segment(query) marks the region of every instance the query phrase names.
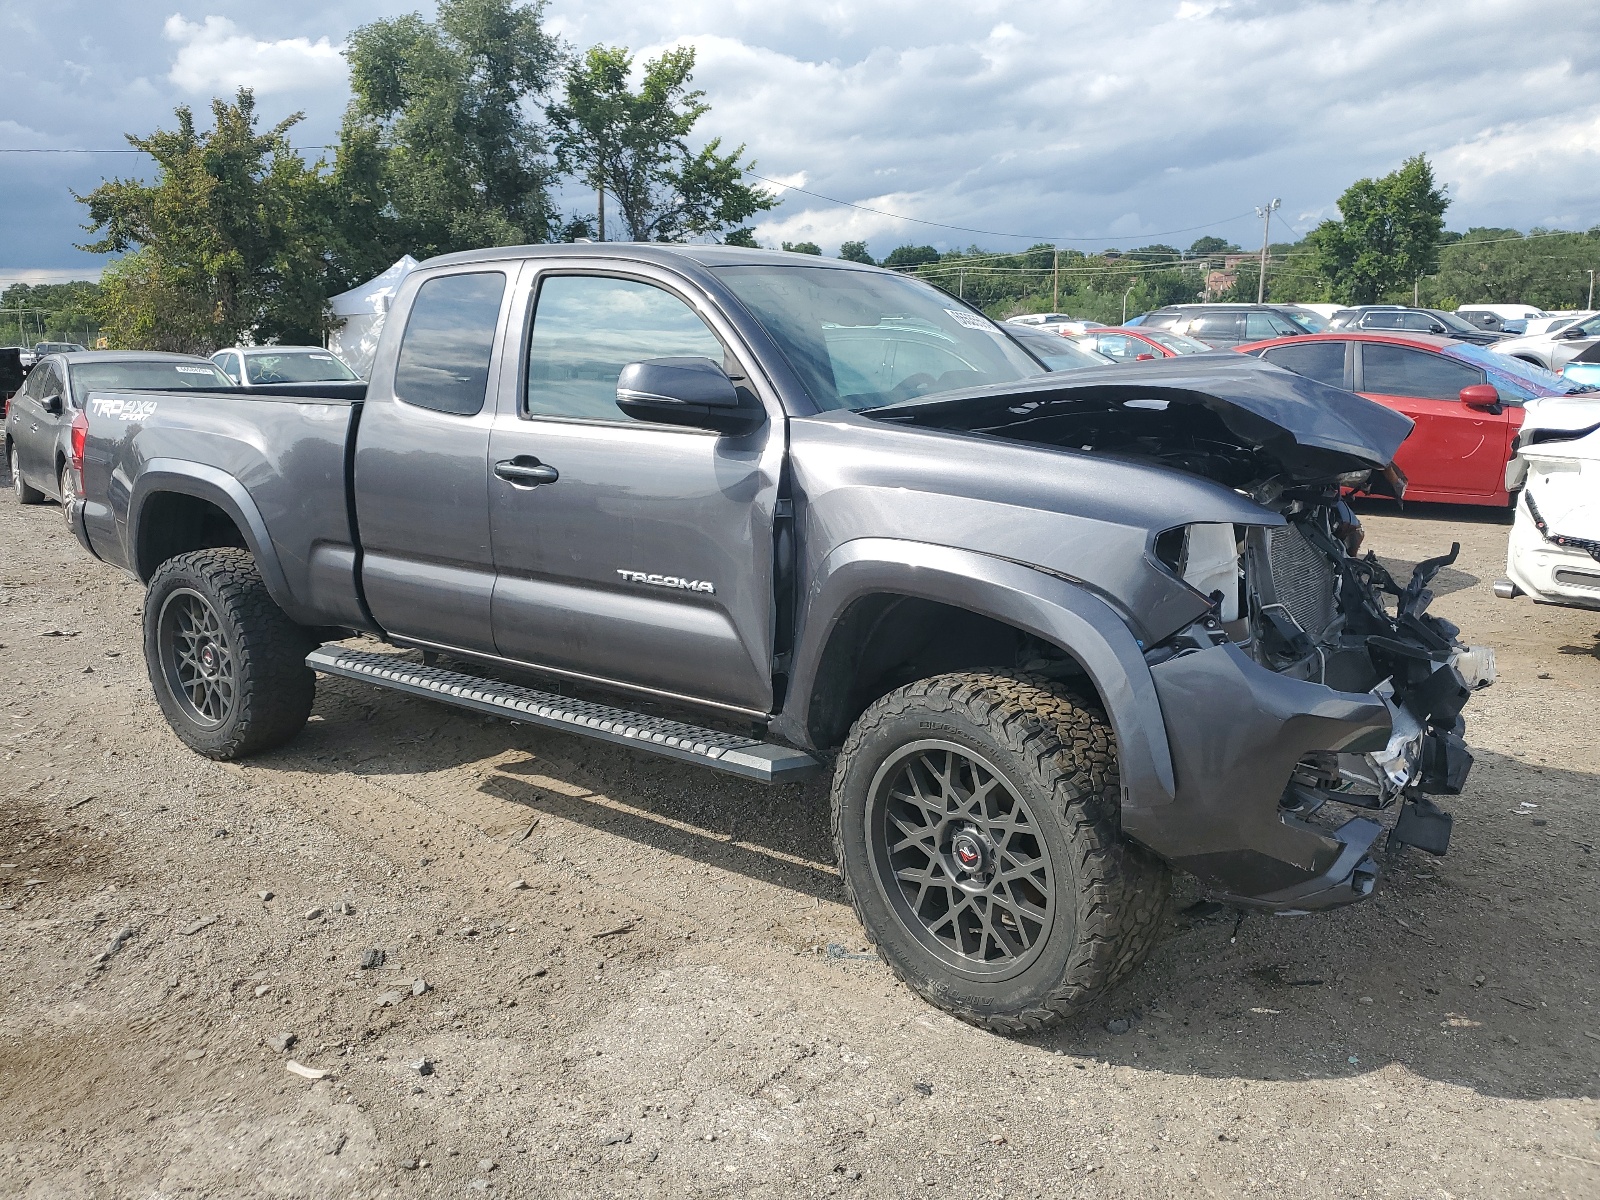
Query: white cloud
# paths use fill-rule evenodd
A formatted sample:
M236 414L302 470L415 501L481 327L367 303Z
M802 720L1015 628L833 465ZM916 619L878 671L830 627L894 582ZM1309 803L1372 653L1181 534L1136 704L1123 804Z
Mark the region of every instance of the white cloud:
M314 42L305 37L265 40L252 36L224 17L210 15L197 23L186 20L182 14L172 14L162 27L165 38L179 46L167 78L188 93L231 92L246 85L260 94L321 88L342 82L347 67L339 49L325 36Z

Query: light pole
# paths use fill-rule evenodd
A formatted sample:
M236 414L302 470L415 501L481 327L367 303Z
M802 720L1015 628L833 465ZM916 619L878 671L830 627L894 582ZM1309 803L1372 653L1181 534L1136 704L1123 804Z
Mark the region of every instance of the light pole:
M1594 301L1594 289L1595 269L1588 269L1589 283L1589 287L1587 307L1592 310Z
M1127 304L1129 296L1136 285L1136 281L1128 287L1124 294L1122 302L1122 324L1126 325L1127 313Z
M1265 282L1268 253L1271 215L1281 206L1281 200L1274 197L1266 207L1256 207L1256 214L1264 220L1264 229L1258 283L1258 304L1264 302Z

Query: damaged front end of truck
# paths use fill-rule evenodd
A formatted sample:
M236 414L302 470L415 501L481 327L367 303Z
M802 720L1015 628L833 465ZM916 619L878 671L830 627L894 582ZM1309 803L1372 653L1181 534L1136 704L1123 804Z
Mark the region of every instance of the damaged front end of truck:
M1461 644L1457 627L1428 611L1434 578L1454 561L1459 548L1420 564L1402 581L1363 546L1364 530L1343 497L1356 490L1403 495L1405 481L1392 464L1410 420L1368 401L1251 359L1216 359L1114 368L907 407L903 420L1197 474L1252 500L1259 522L1184 521L1151 531L1146 566L1192 592L1194 616L1177 629L1143 629L1145 653L1172 753L1175 787L1172 796L1124 794L1123 831L1228 900L1280 912L1311 911L1358 900L1371 893L1378 871L1373 852L1388 822L1388 843L1443 855L1450 841L1451 819L1434 798L1460 794L1472 765L1461 714L1472 692L1495 680L1493 651Z

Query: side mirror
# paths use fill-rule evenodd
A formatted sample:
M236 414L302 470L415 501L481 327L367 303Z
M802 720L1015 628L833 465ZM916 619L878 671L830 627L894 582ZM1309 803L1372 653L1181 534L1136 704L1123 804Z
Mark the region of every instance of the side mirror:
M737 389L719 364L706 357L666 357L633 362L624 367L617 381L617 405L628 416L642 421L713 430L727 435L751 432L765 420L765 412L759 405L743 403Z
M1556 338L1564 340L1574 340L1581 339L1588 336L1584 331L1581 324L1573 324L1565 327L1556 334Z
M63 410L63 398L61 394L49 395L41 398L40 403L45 412L51 415L60 415Z
M1141 353L1135 356L1135 361L1154 361L1156 357L1154 354L1148 353Z
M1497 413L1501 411L1501 399L1495 387L1486 383L1473 385L1462 388L1459 394L1460 401L1469 408Z

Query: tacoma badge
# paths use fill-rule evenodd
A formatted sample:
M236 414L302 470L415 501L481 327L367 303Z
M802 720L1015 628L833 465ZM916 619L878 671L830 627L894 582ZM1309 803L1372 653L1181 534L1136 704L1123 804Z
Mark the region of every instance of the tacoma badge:
M685 579L677 576L638 572L625 569L617 569L617 573L627 581L661 587L712 594L716 591L714 585L709 581Z

